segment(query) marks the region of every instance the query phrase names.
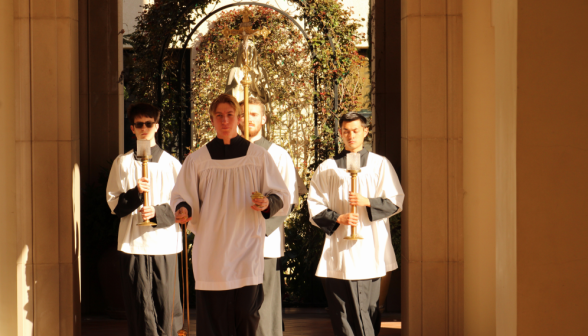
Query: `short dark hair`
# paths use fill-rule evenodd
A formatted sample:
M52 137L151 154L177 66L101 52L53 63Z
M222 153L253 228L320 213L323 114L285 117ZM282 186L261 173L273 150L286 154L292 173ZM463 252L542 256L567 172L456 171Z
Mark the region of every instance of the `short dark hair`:
M236 98L229 94L220 94L211 104L209 108L209 114L212 119L214 116L214 111L215 113L217 108L221 103L225 103L228 104L234 108L236 113L238 117L240 117L242 113L241 108Z
M135 118L141 116L149 118L153 118L155 123L158 123L160 118L160 110L156 107L152 105L147 103L143 103L139 102L131 105L127 111L127 118L132 126L135 122Z
M342 127L343 123L346 122L351 122L359 119L361 121L362 127L368 127L368 126L366 118L358 113L354 112L350 112L345 114L339 119L339 127Z

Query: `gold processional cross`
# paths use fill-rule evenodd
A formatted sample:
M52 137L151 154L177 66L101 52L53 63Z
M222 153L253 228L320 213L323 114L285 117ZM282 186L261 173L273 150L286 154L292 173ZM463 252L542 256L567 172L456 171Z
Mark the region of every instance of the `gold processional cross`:
M243 12L243 20L238 30L232 29L225 27L222 32L225 37L228 37L232 35L240 35L243 39L242 43L243 47L242 57L243 59L243 63L241 69L244 74L244 79L240 82L244 88L244 132L245 139L249 140L249 129L248 125L249 113L249 106L248 99L250 82L249 77L250 68L248 62L247 52L248 46L248 41L250 36L260 35L266 38L271 32L265 27L256 30L252 29L253 24L250 20L251 13L246 7Z

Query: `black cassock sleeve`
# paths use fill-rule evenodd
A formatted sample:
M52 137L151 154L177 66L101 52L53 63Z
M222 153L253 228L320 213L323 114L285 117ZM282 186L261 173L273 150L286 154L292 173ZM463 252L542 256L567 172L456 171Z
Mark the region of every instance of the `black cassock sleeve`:
M370 203L370 207L366 207L368 215L370 221L375 221L390 217L392 215L398 211L398 207L394 204L390 200L385 198L380 197L378 198L369 198Z
M143 194L139 193L138 186L134 188L129 190L125 193L120 194L117 206L115 207L114 212L120 219L128 215L138 208L143 204Z
M336 212L327 208L312 218L313 220L326 234L331 235L336 231L340 224L336 222L340 215Z
M171 208L170 204L165 203L154 206L156 212L156 216L151 220L156 223L157 223L157 227L161 228L165 228L170 226L175 223L175 215Z
M266 211L262 211L262 215L266 220L273 217L278 211L282 209L283 205L283 203L282 199L278 196L274 194L270 194L266 196L268 198L269 204L268 209L267 207Z

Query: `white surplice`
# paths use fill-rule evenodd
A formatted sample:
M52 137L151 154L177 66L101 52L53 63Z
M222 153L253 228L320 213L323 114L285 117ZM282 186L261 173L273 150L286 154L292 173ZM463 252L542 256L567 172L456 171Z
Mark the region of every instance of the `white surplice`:
M359 215L358 234L364 238L360 240L347 240L343 238L350 235L351 227L346 225L341 225L330 235L326 235L323 251L316 273L317 277L324 277L351 280L371 279L381 277L398 267L392 245L389 223L387 218L370 222L365 206L357 207ZM312 178L308 200L309 211L312 224L317 225L312 218L328 208L341 215L351 212L351 208L349 204L349 192L351 188L351 178L346 169L338 168L335 160L329 158L319 166ZM399 208L396 213L401 212L404 194L396 173L391 164L386 158L369 152L366 166L361 168L361 172L357 175L357 192L367 198L376 198L380 197L388 199Z
M275 163L290 193L291 205L298 206L299 201L297 183L297 173L292 160L290 156L285 149L275 144L272 144L267 151L271 156ZM264 258L278 258L284 256L284 248L285 244L284 235L284 224L282 223L276 230L266 237L264 248ZM276 213L276 216L288 216L290 207L284 207L280 212Z
M137 226L136 224L143 221L138 208L128 215L120 219L118 239L118 250L129 254L160 255L174 254L183 251L182 234L178 223L165 228L160 228L149 226ZM113 213L118 203L120 195L129 191L137 186L137 182L142 176L142 162L135 160L133 150L118 156L113 162L107 186L107 201ZM172 190L182 166L179 161L164 151L158 162L148 162L148 177L150 182L149 205L169 204Z
M184 164L172 194L172 209L176 209L177 205L182 202L186 202L192 207L192 219L188 225L189 230L194 233L194 239L192 256L196 290L229 290L263 283L263 253L265 233L265 220L261 213L250 208L253 204L250 195L257 190L265 195L274 194L281 198L285 208L290 206L290 194L273 160L266 150L251 143L245 156L227 160L213 160L206 146L189 155Z

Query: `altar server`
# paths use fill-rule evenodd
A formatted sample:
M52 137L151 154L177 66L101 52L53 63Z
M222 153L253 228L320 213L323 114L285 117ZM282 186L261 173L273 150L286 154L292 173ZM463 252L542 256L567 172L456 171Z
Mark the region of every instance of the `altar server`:
M131 130L139 140L150 140L152 157L148 165L149 177L142 177L142 163L137 157L136 148L114 159L107 186L107 202L113 213L120 218L118 238L118 250L122 252L120 256L123 294L127 316L129 336L177 334L182 325L182 307L179 294L179 278L176 274L177 270L177 254L183 250L181 231L179 225L175 223L175 216L169 204L172 190L181 167L180 162L162 149L156 144L154 136L157 131L160 112L156 107L141 102L130 107L127 113ZM149 202L152 206L142 207L144 192L148 192ZM158 224L155 226L136 226L147 219Z
M380 290L380 279L388 272L398 268L392 244L388 218L401 211L404 195L395 171L390 162L382 156L369 152L363 148L364 139L368 134L366 119L357 113L348 113L341 117L339 133L345 145L345 149L333 158L325 161L316 170L311 182L308 203L312 223L322 229L326 234L325 243L316 274L322 281L329 307L329 312L335 335L360 335L365 336L378 335L380 328L380 313L378 309L378 301ZM357 176L357 193L350 192L351 176L346 170L346 155L351 152L361 154L361 171ZM343 239L350 235L350 226L356 227L361 240L349 240ZM350 205L356 205L358 214L350 213Z
M291 158L286 150L262 137L261 127L266 123L265 106L258 98L249 98L249 133L251 141L268 151L277 166L290 194L291 206L283 208L282 212L265 221L266 229L266 235L264 249L264 274L263 281L264 301L259 311L260 319L257 336L282 336L282 311L280 258L284 255L284 222L289 213L298 203L297 173ZM243 121L239 126L243 133ZM244 101L239 103L243 110Z
M273 160L267 151L237 135L237 127L242 116L240 106L232 95L222 94L214 100L209 109L211 120L217 134L215 139L188 156L172 193L172 205L176 212L176 221L182 223L188 222L188 229L194 233L194 240L192 256L196 290L197 335L222 336L228 335L255 336L259 321L259 310L264 298L262 285L264 266L263 254L265 235L265 219L272 217L290 204L290 194Z

